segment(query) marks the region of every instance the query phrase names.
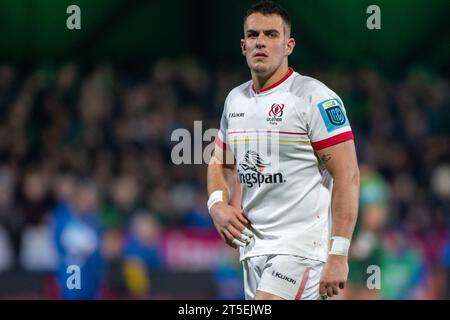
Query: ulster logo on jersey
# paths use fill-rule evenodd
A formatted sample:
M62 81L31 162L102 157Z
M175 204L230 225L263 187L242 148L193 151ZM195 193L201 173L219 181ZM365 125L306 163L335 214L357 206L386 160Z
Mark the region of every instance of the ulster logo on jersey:
M283 112L285 105L283 104L272 104L272 105L268 114L268 118L266 119L270 124L277 125L279 121L280 123L282 120Z
M241 173L239 169L240 183L245 185L250 188L251 188L255 185L261 186L261 184L266 183L270 184L277 183L282 183L287 182L283 179L283 175L280 172L272 174L269 173L263 174L262 173L268 164L264 162L257 152L249 150L245 155L243 160L239 163L239 167L245 172Z
M335 130L348 125L348 121L343 108L341 104L338 99L329 99L322 102L317 105L326 126L328 132Z
M269 112L269 117L281 117L283 114L284 104L274 104L271 106L271 110Z

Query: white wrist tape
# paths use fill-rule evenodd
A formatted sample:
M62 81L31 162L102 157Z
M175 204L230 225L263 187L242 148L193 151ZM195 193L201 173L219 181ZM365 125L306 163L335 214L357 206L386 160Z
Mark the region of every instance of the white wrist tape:
M223 192L222 190L218 190L213 192L212 192L207 202L208 211L210 211L212 206L216 203L219 202L223 201Z
M337 236L333 236L331 239L333 240L332 247L329 253L331 255L336 255L347 256L348 254L349 249L350 245L350 240L346 238Z

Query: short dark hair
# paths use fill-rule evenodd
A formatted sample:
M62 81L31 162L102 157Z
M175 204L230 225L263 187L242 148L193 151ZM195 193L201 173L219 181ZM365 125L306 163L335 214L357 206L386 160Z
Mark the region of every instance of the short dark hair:
M292 24L290 16L286 10L274 1L264 0L254 4L248 9L246 14L244 18L244 25L246 20L250 15L255 13L259 13L263 15L277 15L281 17L283 21L290 30Z

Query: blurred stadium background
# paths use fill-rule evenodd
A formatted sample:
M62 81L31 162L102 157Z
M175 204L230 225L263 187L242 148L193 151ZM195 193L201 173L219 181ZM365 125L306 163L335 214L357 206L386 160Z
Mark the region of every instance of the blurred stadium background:
M173 165L170 160L172 131L177 128L193 129L194 120L203 120L203 130L218 127L224 99L229 90L250 77L239 47L244 12L252 1L186 0L154 1L97 0L93 1L3 0L0 4L0 174L0 299L243 299L240 265L236 251L225 247L209 219L206 206L206 165ZM287 1L279 1L291 13L297 46L290 60L295 71L318 78L342 96L354 130L362 176L359 219L351 252L349 286L337 299L448 299L450 295L450 31L449 0L343 1ZM381 7L382 30L369 31L366 27L366 7L375 3ZM81 265L82 290L68 290L66 267L71 264ZM76 3L81 9L81 30L68 30L66 7ZM367 290L367 268L370 264L381 267L381 290Z

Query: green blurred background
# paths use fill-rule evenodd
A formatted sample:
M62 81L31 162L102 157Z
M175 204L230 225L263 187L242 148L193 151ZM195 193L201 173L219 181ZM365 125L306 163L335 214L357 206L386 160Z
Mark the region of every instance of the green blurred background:
M0 25L3 40L0 44L0 58L22 62L78 60L76 61L110 60L118 63L138 59L150 62L160 56L175 57L190 55L200 58L209 63L244 63L240 55L239 42L242 32L241 17L252 1L193 0L149 1L139 0L131 1L109 0L57 0L3 0L0 4ZM450 6L449 0L376 0L329 0L325 1L307 0L279 1L291 14L294 22L293 33L297 41L297 48L292 59L292 65L347 67L356 65L367 65L395 75L406 71L408 66L425 65L439 73L450 72L450 25L448 21ZM66 7L76 3L81 9L82 29L73 31L66 28ZM374 4L381 8L381 30L370 30L366 29L367 7Z

